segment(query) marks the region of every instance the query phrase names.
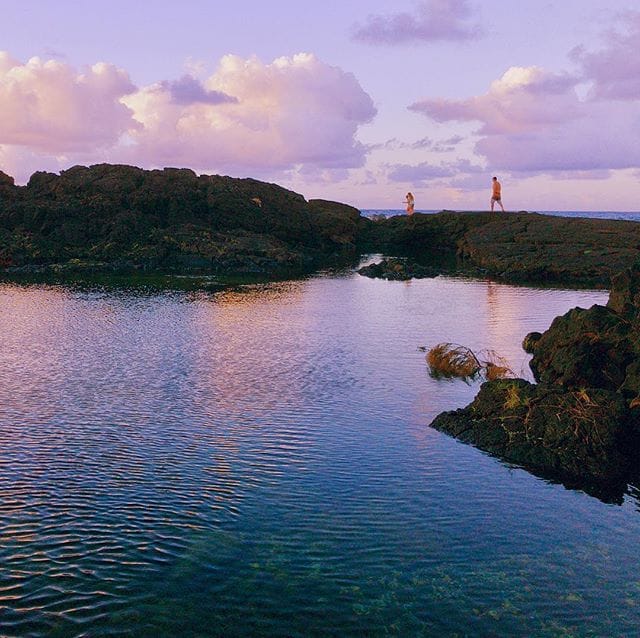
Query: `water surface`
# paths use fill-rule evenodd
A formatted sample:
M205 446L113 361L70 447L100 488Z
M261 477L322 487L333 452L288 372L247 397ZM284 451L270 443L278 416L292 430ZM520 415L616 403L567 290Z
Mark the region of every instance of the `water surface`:
M618 506L534 477L428 427L438 412L467 404L478 386L429 378L420 347L447 341L497 350L526 376L528 358L519 346L526 332L545 329L553 317L573 307L606 302L605 292L542 290L444 277L406 282L385 282L347 273L210 294L152 293L1 285L0 296L0 636L334 636L433 635L631 636L640 624L640 497L633 486Z

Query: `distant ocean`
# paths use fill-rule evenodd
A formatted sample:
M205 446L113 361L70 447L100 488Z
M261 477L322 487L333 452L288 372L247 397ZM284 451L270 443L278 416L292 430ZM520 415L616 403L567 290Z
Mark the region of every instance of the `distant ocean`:
M597 218L617 220L624 220L640 222L640 212L628 212L624 211L608 212L582 211L529 211L532 212L537 212L541 214L565 217L588 218ZM361 209L362 215L370 218L379 215L386 217L405 214L405 209ZM418 213L433 214L440 212L440 210L417 210Z

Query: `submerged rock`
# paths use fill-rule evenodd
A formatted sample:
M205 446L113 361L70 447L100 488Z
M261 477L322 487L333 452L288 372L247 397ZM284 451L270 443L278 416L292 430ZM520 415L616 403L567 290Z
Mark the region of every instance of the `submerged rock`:
M364 276L372 278L380 278L390 280L408 280L414 278L430 278L435 277L440 274L440 270L432 267L420 265L407 259L395 258L387 258L380 262L363 267L358 270L358 273Z

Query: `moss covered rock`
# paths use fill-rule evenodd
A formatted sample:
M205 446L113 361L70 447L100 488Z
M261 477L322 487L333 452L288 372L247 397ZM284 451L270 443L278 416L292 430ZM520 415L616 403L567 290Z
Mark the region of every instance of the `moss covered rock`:
M328 201L307 202L303 196L278 186L254 180L196 174L188 169L143 170L132 166L102 164L89 167L77 166L57 174L36 172L25 187L15 187L11 178L0 175L0 266L63 263L76 259L115 263L133 263L146 268L188 268L268 272L285 268L310 268L338 255L354 257L359 211L351 207Z
M483 384L474 401L466 408L441 414L431 423L434 427L508 460L518 463L541 474L560 478L573 486L616 484L620 495L626 485L625 478L638 464L640 447L640 268L633 266L617 276L607 306L594 305L588 310L577 308L554 320L547 332L527 335L522 346L533 355L530 365L538 385L532 384L522 379L494 381Z
M520 379L485 382L474 400L467 408L441 414L433 421L432 426L489 452L547 475L577 480L616 482L626 475L632 462L627 450L638 435L625 401L621 395L610 391L592 388L570 391L545 384L535 385Z

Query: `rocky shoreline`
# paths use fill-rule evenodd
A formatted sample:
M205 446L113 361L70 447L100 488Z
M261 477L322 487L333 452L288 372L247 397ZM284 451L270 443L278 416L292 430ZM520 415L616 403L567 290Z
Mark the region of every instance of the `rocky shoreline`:
M555 319L546 332L527 335L522 346L534 355L530 363L536 385L521 379L501 379L484 383L475 399L467 407L437 415L431 426L510 462L514 462L536 473L585 490L607 500L620 501L629 477L637 473L640 456L640 265L636 265L613 278L611 295L606 306L595 305L588 309L576 308Z
M285 275L305 273L334 262L355 259L360 214L357 209L340 203L321 200L306 201L301 195L275 185L248 179L200 175L186 169L143 170L135 167L103 164L89 167L78 166L57 174L39 172L34 174L26 186L15 186L12 178L0 173L0 266L7 275L71 275L79 273L192 272L279 278Z
M490 277L507 282L531 284L608 287L611 276L640 259L640 224L634 222L553 217L532 213L443 212L436 214L402 215L374 220L363 217L357 209L337 202L310 199L276 185L254 180L196 174L187 169L144 170L129 166L102 164L89 167L77 166L58 174L35 172L26 186L16 186L12 178L0 172L0 272L13 277L28 276L156 272L254 276L276 279L308 273L320 268L355 263L362 253L381 253L395 262L361 271L366 276L400 279L451 274Z
M530 334L525 340L536 385L518 378L485 382L475 400L467 408L440 414L432 426L533 471L602 495L614 486L614 501L640 458L640 265L640 224L635 222L564 218L528 213L446 212L370 220L351 206L324 200L311 200L276 185L253 180L201 175L185 169L143 170L135 167L103 164L89 167L76 166L59 174L36 172L25 186L16 186L12 178L0 172L0 277L37 282L51 277L65 281L86 277L139 276L163 286L220 290L235 278L253 278L266 281L303 275L319 268L353 265L363 253L382 253L386 258L359 271L363 276L402 280L452 273L489 277L508 282L608 288L616 272L608 305L576 310L556 319L544 334Z
M361 249L370 252L380 252L392 257L407 257L419 263L448 260L448 268L443 268L443 272L452 272L474 276L487 276L510 283L600 287L608 288L612 276L635 263L640 257L640 224L632 221L559 217L525 212L511 213L463 212L444 211L436 214L415 214L411 219L404 215L362 223L358 238Z

